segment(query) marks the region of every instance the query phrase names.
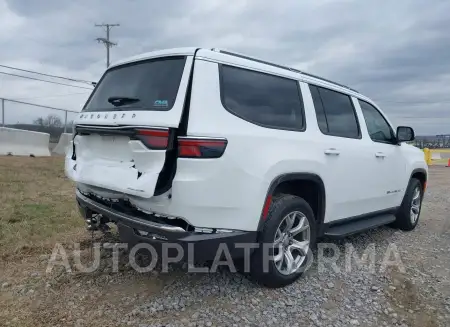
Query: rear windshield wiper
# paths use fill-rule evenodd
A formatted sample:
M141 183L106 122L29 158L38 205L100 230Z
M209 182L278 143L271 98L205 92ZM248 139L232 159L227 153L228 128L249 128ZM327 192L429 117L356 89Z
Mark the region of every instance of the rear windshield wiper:
M133 103L141 101L139 100L141 99L131 97L119 96L108 97L108 102L115 106L116 107L124 105Z

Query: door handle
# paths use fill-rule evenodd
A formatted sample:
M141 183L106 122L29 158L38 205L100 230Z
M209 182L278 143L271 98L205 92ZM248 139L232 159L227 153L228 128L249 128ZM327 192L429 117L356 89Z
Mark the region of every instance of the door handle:
M387 155L382 152L376 152L375 155L377 158L385 158L386 156Z
M337 156L341 153L339 151L334 148L331 148L326 150L323 152L327 155L332 155Z

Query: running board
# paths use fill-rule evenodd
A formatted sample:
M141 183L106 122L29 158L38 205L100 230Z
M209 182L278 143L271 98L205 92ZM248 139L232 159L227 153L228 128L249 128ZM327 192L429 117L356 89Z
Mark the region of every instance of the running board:
M342 238L354 234L362 232L392 223L397 219L393 214L384 214L377 216L373 216L369 218L366 218L344 222L330 226L326 229L324 235L329 237L336 238Z

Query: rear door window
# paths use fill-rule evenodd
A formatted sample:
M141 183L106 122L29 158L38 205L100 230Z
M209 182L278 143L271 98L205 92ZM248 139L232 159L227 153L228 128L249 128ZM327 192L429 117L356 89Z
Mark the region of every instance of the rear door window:
M361 138L359 126L354 107L350 96L345 94L328 89L312 85L309 85L310 88L314 104L319 127L323 134L349 138Z
M240 68L225 65L221 65L220 71L221 85L221 95L223 106L231 113L247 121L263 127L300 131L305 129L303 103L299 86L298 81L273 75Z
M174 57L160 58L116 67L106 72L96 88L93 94L86 104L83 111L131 111L138 110L161 111L166 111L171 109L175 102L187 57L182 56L180 57Z

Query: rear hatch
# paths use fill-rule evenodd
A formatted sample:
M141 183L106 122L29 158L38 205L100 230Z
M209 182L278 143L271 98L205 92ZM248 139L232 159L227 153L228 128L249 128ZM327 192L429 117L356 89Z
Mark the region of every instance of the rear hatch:
M148 198L163 192L173 177L176 163L176 141L185 101L193 59L193 53L184 55L159 56L154 58L119 65L106 71L80 114L74 122L75 128L75 137L66 157L66 174L74 181L107 190Z

